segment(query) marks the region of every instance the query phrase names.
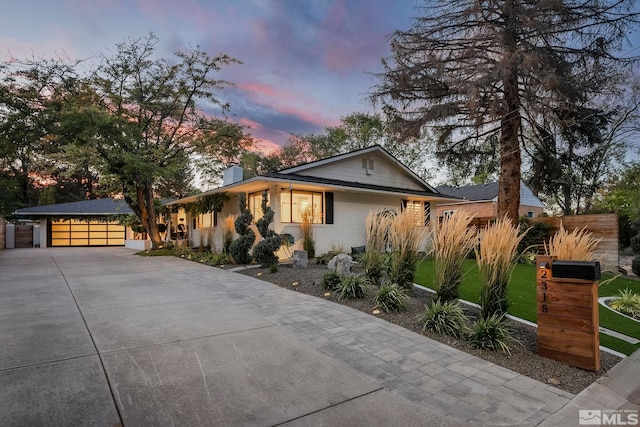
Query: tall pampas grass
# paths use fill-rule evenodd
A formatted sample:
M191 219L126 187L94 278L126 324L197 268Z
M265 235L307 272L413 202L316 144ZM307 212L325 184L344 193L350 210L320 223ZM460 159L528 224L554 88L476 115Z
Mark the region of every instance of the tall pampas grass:
M453 214L445 218L434 227L432 235L432 251L435 261L435 273L436 277L435 287L438 299L443 302L454 301L459 298L459 287L464 275L463 266L463 261L475 246L477 241L477 234L476 227L471 225L472 217L462 210L456 210Z
M602 239L594 239L591 233L584 228L580 229L576 228L571 232L566 231L561 221L560 229L549 240L549 246L545 245L545 251L547 255L554 256L561 260L571 260L592 261L596 246Z
M392 282L404 287L410 288L412 283L414 272L420 257L419 253L422 242L428 231L426 227L416 225L416 220L414 214L406 210L394 217L390 228L389 241L392 250L389 261L389 278Z
M506 216L479 232L479 246L475 250L482 286L480 299L481 311L479 316L483 319L487 319L494 315L501 316L507 313L508 308L507 293L507 287L517 259L517 246L526 233L519 234L519 229Z
M376 285L380 285L386 269L387 264L389 243L391 228L395 215L389 211L379 211L381 212L370 211L365 220L366 234L366 250L360 257L360 262L362 262L367 277Z
M306 209L302 214L302 221L301 225L303 244L303 249L307 252L309 260L315 257L315 243L313 229L313 225L315 217L312 209Z

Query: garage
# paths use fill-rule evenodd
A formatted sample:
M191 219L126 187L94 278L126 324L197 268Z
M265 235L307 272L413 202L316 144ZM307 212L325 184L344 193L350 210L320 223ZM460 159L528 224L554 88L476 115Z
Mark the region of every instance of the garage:
M125 227L115 222L84 221L72 219L68 220L63 220L51 221L49 227L48 246L53 247L88 246L124 246L125 242Z
M103 198L89 200L31 207L19 209L14 213L19 220L39 222L39 236L38 241L34 241L32 246L49 247L83 247L106 246L125 246L126 227L118 221L124 215L131 215L132 211L123 199Z

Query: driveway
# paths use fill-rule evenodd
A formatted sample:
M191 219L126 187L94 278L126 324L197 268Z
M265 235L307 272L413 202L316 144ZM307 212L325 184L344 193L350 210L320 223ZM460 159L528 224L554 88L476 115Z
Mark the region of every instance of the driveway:
M172 257L139 257L123 247L0 250L0 426L69 425L127 426L282 425L460 425L469 421L484 424L537 424L570 402L572 395L497 366L361 312L323 300L284 289L252 278Z

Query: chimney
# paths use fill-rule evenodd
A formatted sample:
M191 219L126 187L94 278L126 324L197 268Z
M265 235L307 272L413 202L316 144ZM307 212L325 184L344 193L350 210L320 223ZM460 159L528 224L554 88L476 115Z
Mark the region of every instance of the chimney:
M240 182L243 180L243 168L237 165L234 165L229 167L223 171L223 186L225 186Z

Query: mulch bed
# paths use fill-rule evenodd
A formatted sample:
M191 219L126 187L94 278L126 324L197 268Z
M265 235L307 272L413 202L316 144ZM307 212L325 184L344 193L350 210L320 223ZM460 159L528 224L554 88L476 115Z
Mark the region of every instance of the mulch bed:
M535 328L513 321L508 321L512 335L519 343L513 343L511 347L511 355L499 352L475 349L471 344L463 340L436 334L429 331L422 332L422 327L417 320L424 312L424 308L433 295L426 292L414 292L408 302L407 310L397 313L379 313L378 317L493 363L542 382L553 385L570 393L577 394L603 375L621 360L621 358L601 351L601 369L596 372L570 366L537 355L537 337ZM342 304L372 315L374 304L372 298L376 287L371 287L370 295L365 299L357 300L339 299L334 295L326 296L321 284L323 275L328 271L325 265L310 264L307 269L294 269L289 265L278 265L278 272L272 273L266 268L253 268L240 271L240 273L266 281L291 290L315 296ZM477 310L471 307L465 307L465 311L470 320L477 318Z

